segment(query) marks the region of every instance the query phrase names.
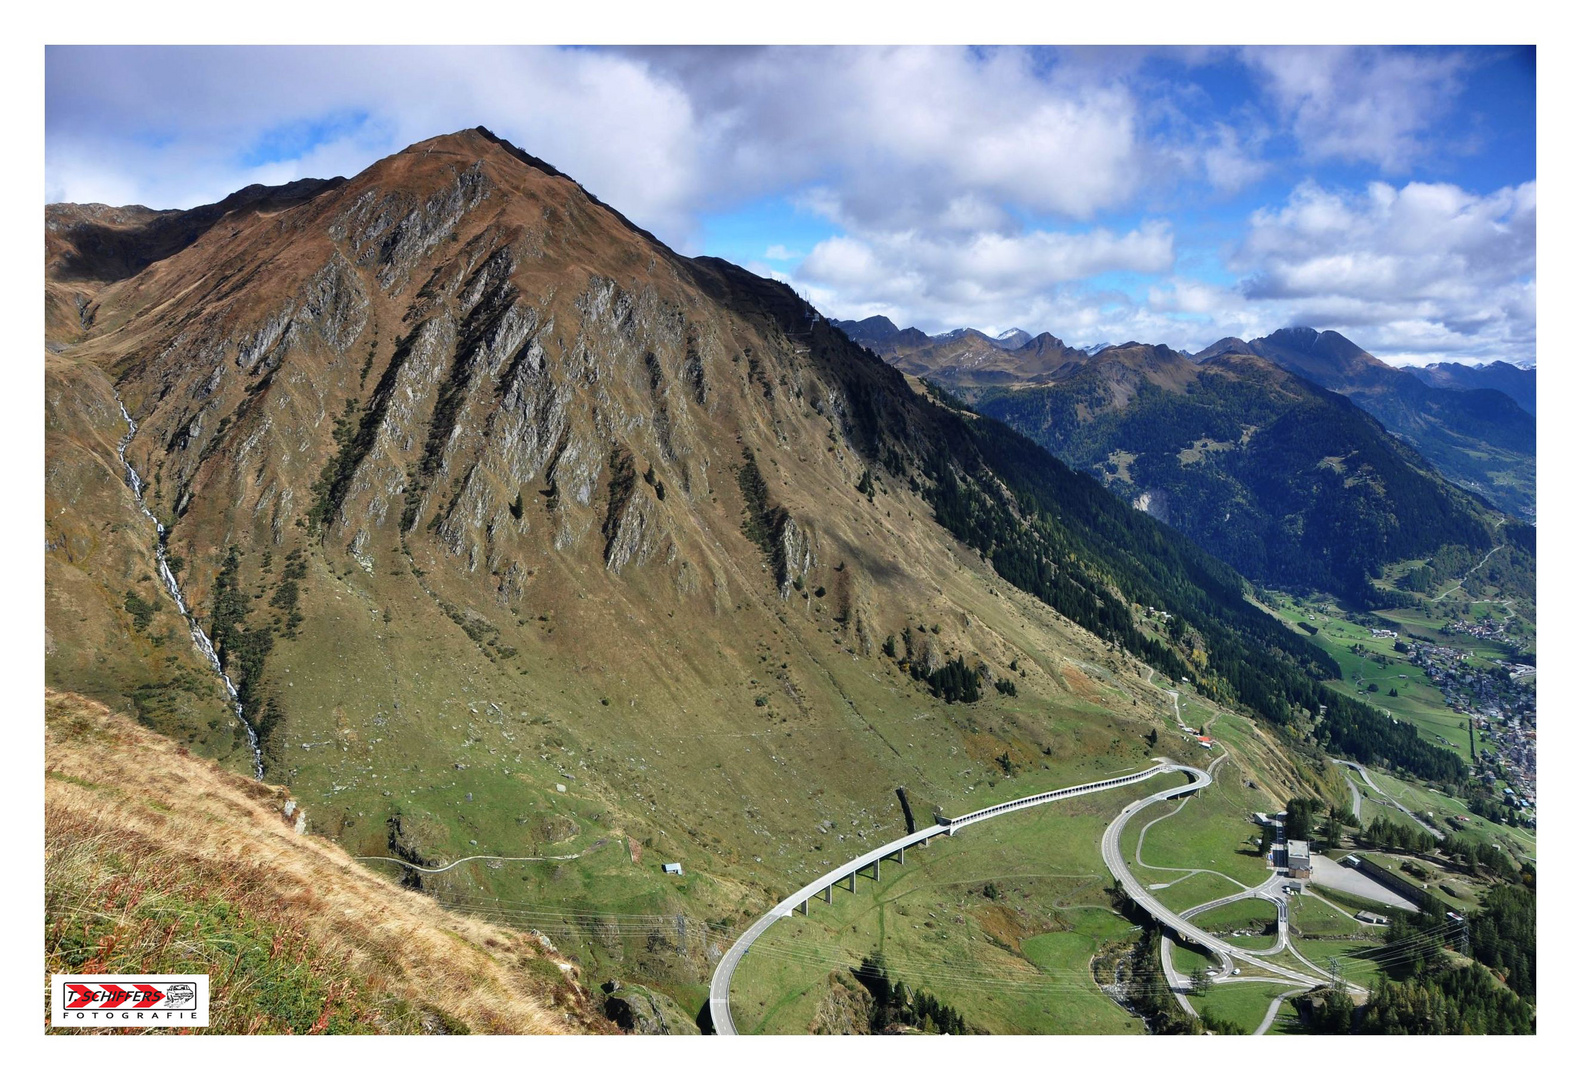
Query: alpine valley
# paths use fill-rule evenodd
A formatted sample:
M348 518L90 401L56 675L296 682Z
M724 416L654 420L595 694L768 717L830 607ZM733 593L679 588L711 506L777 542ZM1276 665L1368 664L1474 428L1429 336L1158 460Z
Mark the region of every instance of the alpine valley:
M1139 343L1076 350L1046 333L1013 346L969 329L929 338L880 318L842 326L905 371L935 382L982 414L1002 420L1150 514L1171 524L1261 586L1326 592L1358 604L1390 606L1398 569L1448 550L1481 552L1508 541L1517 564L1504 581L1526 600L1534 599L1532 518L1535 488L1535 417L1489 383L1466 390L1447 386L1466 372L1488 370L1438 365L1418 375L1383 364L1336 333L1289 328L1249 343L1228 337L1195 355ZM1503 364L1511 390L1535 374Z
M1074 350L1047 335L932 337L886 323L833 324L788 287L715 258L683 258L547 163L480 128L426 140L345 178L248 188L194 211L58 204L46 207L46 679L50 689L51 797L83 838L120 791L157 807L127 851L177 843L158 815L201 812L192 791L226 791L210 849L186 851L175 874L190 895L219 896L257 938L294 908L276 889L263 909L253 850L354 887L367 912L399 911L410 941L454 940L484 977L534 999L518 1018L474 999L456 1016L399 977L379 916L349 919L310 948L377 958L345 968L346 985L382 981L338 1012L347 1030L707 1030L709 980L732 940L784 897L848 860L945 816L1173 761L1198 769L1231 755L1198 807L1218 824L1191 834L1263 869L1263 851L1241 852L1253 811L1351 805L1350 760L1412 800L1491 797L1496 773L1474 748L1353 684L1351 654L1332 645L1346 616L1421 603L1459 579L1454 599L1511 605L1502 633L1531 626L1533 418L1497 388L1431 384L1380 363L1336 335L1291 329L1190 357L1156 345ZM916 893L833 892L817 938L764 938L737 975L736 1024L744 1030L1198 1030L1157 977L1158 943L1101 859L1099 836L1126 804L1173 782L1047 805L1026 836L946 840L905 860ZM1520 871L1474 846L1440 860L1483 917ZM1494 815L1450 839L1527 854L1530 826ZM80 842L70 856L108 875L129 873L115 844ZM104 931L62 917L59 956L81 961ZM1499 985L1498 1024L1530 1025L1530 999ZM258 984L276 954L236 946L234 967ZM1332 636L1291 606L1335 602ZM126 909L157 939L168 906ZM1475 979L1521 978L1478 952ZM315 1017L275 1016L270 1030L314 1030Z

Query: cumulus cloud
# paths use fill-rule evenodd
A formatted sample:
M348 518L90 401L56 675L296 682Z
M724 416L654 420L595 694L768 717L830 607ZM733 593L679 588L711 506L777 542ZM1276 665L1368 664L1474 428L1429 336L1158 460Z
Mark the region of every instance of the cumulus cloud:
M826 214L843 225L897 229L952 219L963 228L1003 225L1006 206L1084 220L1126 201L1138 187L1143 140L1136 101L1122 82L1096 71L1084 78L1054 79L1026 49L902 48L813 49L776 47L750 50L643 50L633 54L685 86L697 111L712 118L711 171L722 187L736 190L789 185L818 186Z
M483 122L565 169L601 196L673 242L685 242L703 211L765 192L825 184L831 217L876 228L949 220L967 229L1005 223L1006 206L1080 219L1124 203L1137 188L1141 142L1134 100L1122 84L1097 78L1059 81L1044 78L1027 49L732 49L613 51L542 48L102 49L52 49L47 62L47 186L55 199L129 198L166 207L216 199L243 184L319 172L349 172L421 138ZM299 154L249 166L251 151L283 130L349 116L359 121ZM117 162L122 178L108 183L106 160Z
M680 241L689 235L708 182L698 149L707 137L683 90L633 59L605 52L546 48L263 48L51 49L46 66L46 188L50 199L140 202L158 207L184 207L215 200L250 182L275 183L305 175L354 174L379 157L436 134L484 124L571 172L595 193L661 234ZM291 154L289 132L346 117L357 118ZM260 148L283 142L288 152L254 163Z
M1244 133L1225 123L1216 123L1213 127L1211 138L1199 148L1201 168L1207 180L1215 190L1222 192L1238 192L1264 177L1270 170L1271 164L1257 155L1254 147L1264 139L1264 133L1260 131Z
M1154 220L1121 235L1104 228L1081 232L1031 231L1019 234L983 232L962 238L944 238L916 231L835 236L816 245L793 275L795 280L838 297L839 307L851 311L882 308L899 312L906 321L921 320L935 325L975 321L1008 326L1027 317L1051 289L1115 270L1149 274L1167 272L1174 260L1173 238L1168 224Z
M1229 265L1246 273L1241 290L1247 299L1311 325L1349 328L1384 351L1423 349L1513 359L1532 359L1535 336L1536 190L1534 181L1481 196L1449 184L1410 183L1398 188L1378 181L1360 192L1331 191L1311 182L1298 186L1282 206L1257 210Z
M1247 49L1244 54L1310 156L1376 164L1388 173L1402 172L1434 148L1427 133L1451 105L1461 89L1469 65L1464 53L1367 48L1285 46Z

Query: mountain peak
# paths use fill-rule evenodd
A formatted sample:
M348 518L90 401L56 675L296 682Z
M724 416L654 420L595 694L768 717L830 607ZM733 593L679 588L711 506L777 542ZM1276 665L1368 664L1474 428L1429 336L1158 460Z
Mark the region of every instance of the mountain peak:
M415 143L396 153L394 157L427 156L437 153L448 153L474 158L511 159L553 177L569 177L550 163L531 154L483 126L476 126L432 137Z
M1343 364L1357 362L1381 364L1375 357L1342 335L1332 330L1321 331L1305 326L1295 326L1280 329L1259 340L1259 345L1264 343L1279 348L1299 350L1324 361Z
M1232 336L1226 336L1191 356L1193 360L1200 361L1224 354L1240 354L1253 355L1254 351L1250 345L1242 339Z

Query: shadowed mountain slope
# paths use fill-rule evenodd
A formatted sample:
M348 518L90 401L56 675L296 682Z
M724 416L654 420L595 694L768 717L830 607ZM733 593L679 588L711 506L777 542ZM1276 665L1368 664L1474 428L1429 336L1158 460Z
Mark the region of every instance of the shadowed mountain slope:
M1537 411L1537 380L1535 368L1523 368L1500 361L1473 366L1456 363L1438 363L1407 369L1414 375L1431 386L1455 390L1491 389L1504 393L1517 403L1521 408L1535 416Z
M1380 421L1391 432L1417 448L1448 479L1483 496L1505 512L1531 519L1535 513L1535 416L1496 388L1448 389L1428 384L1411 372L1387 365L1337 333L1297 327L1283 329L1247 344L1247 349L1329 390L1343 394ZM1213 355L1218 344L1197 358Z
M1106 350L1048 386L978 392L976 408L1023 431L1063 460L1102 479L1113 491L1174 526L1260 584L1333 593L1365 603L1382 568L1392 562L1430 554L1449 543L1479 551L1493 545L1499 514L1443 480L1423 458L1342 397L1322 390L1256 356L1222 352L1200 363L1164 348L1132 346Z

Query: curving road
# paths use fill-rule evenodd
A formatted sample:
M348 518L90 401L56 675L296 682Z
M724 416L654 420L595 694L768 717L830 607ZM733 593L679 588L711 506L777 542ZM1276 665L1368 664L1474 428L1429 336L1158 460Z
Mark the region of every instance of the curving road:
M1351 778L1348 772L1341 773L1351 794L1351 812L1358 822L1360 821L1362 802L1362 796L1359 789Z
M879 879L882 859L893 856L903 861L904 850L992 817L1072 797L1131 784L1168 772L1186 772L1193 778L1187 783L1130 803L1106 827L1100 847L1106 865L1127 895L1159 924L1171 930L1179 940L1204 946L1218 961L1222 973L1215 981L1276 981L1302 989L1326 984L1330 978L1288 946L1288 909L1278 874L1236 895L1198 906L1183 914L1171 910L1135 877L1120 850L1119 839L1129 821L1143 810L1165 800L1187 796L1212 784L1214 768L1227 757L1223 754L1204 770L1160 758L1157 766L1141 772L1015 800L947 820L889 842L844 863L781 901L746 929L728 949L714 970L710 987L710 1010L716 1034L737 1035L730 1010L729 991L734 972L751 945L778 920L792 916L798 905L805 914L809 900L820 891L830 903L834 886L845 882L854 893L858 872L870 869L875 880ZM1278 913L1278 939L1273 949L1249 949L1231 944L1193 924L1188 916L1252 895L1274 902ZM1302 964L1313 969L1316 975L1270 963L1267 956L1288 949ZM1233 979L1236 960L1255 965L1268 975ZM1275 1001L1259 1032L1266 1030L1278 1008ZM1347 984L1364 993L1366 989Z
M1140 772L1018 799L948 819L877 847L837 867L784 899L747 928L725 953L714 970L710 987L710 1011L716 1035L737 1035L730 1010L729 989L735 970L754 942L780 919L790 917L799 905L805 914L808 902L821 891L831 903L833 888L844 881L854 893L858 872L870 869L877 881L882 860L895 855L903 862L905 849L997 816L1095 792L1133 784L1182 767L1159 758L1160 764Z
M1481 569L1491 557L1506 545L1500 544L1487 553L1480 562L1457 581L1455 585L1438 596L1433 598L1433 602L1441 601L1449 595L1462 588L1464 581L1468 579Z
M1264 1035L1272 1025L1277 1015L1279 1009L1286 999L1298 991L1293 990L1280 995L1271 1001L1263 1020L1257 1029L1250 1033L1255 1036Z
M1269 901L1275 906L1277 918L1276 944L1270 948L1245 950L1252 955L1274 955L1284 950L1289 943L1289 925L1287 900L1283 890L1286 878L1276 872L1266 881L1237 893L1192 907L1181 913L1188 920L1208 911L1245 899L1261 899Z

